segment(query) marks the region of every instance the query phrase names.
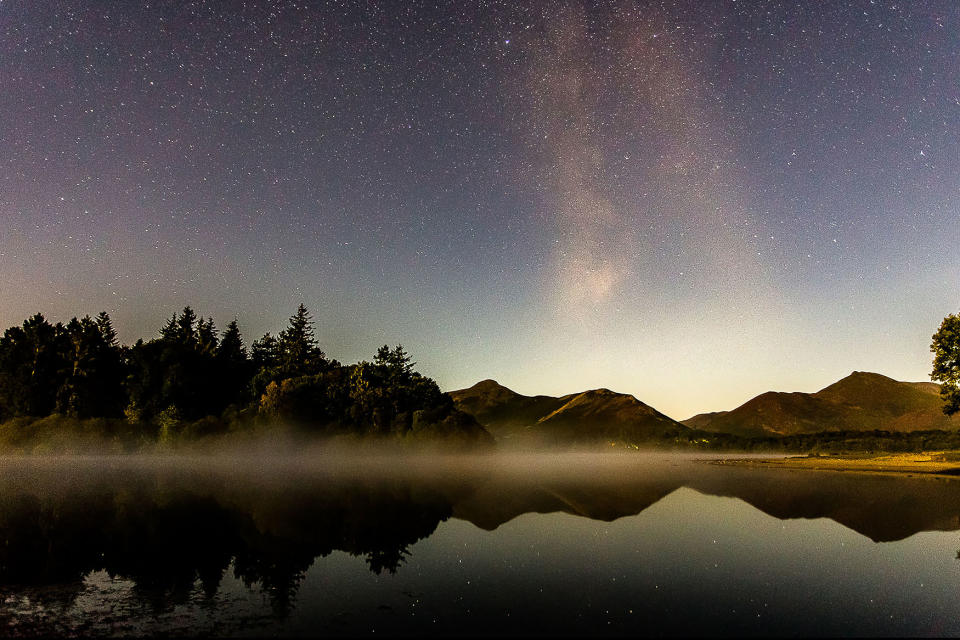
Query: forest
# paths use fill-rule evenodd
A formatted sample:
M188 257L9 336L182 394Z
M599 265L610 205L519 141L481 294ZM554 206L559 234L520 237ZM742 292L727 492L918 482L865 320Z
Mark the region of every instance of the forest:
M471 416L456 410L451 399L431 378L421 375L401 345L380 347L373 359L346 366L327 356L317 342L310 312L301 304L277 336L266 334L246 348L236 320L219 333L212 319L199 317L189 305L168 319L154 339L121 346L108 313L52 324L40 312L6 331L0 341L0 449L27 451L46 448L72 450L80 442L109 442L116 449L129 450L150 445L169 445L232 432L257 430L279 425L310 434L448 438L480 442L493 440Z

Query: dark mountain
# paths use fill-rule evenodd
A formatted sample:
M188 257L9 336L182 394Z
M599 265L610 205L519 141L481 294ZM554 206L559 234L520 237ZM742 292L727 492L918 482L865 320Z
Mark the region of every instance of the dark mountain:
M902 432L937 429L952 430L960 429L960 416L949 417L943 414L938 385L924 382L900 382L879 374L864 372L854 372L841 380L815 393L799 393L768 392L760 395L731 411L697 415L682 422L690 428L741 435L788 435L826 431L865 431L880 430Z
M485 380L469 388L451 392L456 408L472 415L499 439L525 440L542 443L590 443L614 441L636 443L672 437L687 432L688 428L652 408L630 395L617 393L604 388L561 397L539 396L529 397L518 394L492 380Z
M469 388L450 392L457 408L472 415L497 438L508 438L537 422L540 418L551 413L565 404L572 396L561 398L546 396L523 396L489 379L481 381Z
M688 432L688 428L652 408L631 395L616 393L607 389L597 389L575 395L560 407L538 420L532 428L535 432L553 439L568 441L587 441L600 439L630 443L634 443L673 437Z
M692 429L705 430L711 430L710 426L713 421L729 413L729 411L720 411L718 412L714 412L698 414L681 422Z

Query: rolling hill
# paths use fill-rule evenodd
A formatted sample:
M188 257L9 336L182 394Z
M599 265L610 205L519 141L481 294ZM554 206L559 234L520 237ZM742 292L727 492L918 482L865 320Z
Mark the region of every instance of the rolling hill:
M525 441L550 444L569 443L591 443L615 441L627 443L638 443L669 438L688 432L688 428L643 403L631 395L616 393L607 389L598 389L556 398L549 396L523 396L491 380L484 380L469 388L450 392L457 408L472 415L500 440Z
M567 402L572 396L561 398L546 396L522 396L490 379L481 381L469 388L450 392L457 408L472 415L497 438L509 437L513 433L537 422L540 418L553 412Z
M863 431L880 430L901 432L940 429L945 430L960 430L960 415L949 417L943 414L938 385L924 382L900 382L879 374L866 372L853 372L848 376L815 393L766 392L730 411L700 414L681 422L692 429L748 436L779 436L826 431Z

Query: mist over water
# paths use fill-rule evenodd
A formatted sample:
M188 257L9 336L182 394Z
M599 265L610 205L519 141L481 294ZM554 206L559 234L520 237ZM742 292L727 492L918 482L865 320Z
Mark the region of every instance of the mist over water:
M212 452L122 456L0 457L0 623L14 634L134 634L497 633L789 633L912 633L953 629L953 594L960 583L960 567L955 559L960 520L960 483L953 480L736 468L699 462L704 455L625 451L488 452L477 454L390 449L372 444L350 451L336 442L314 443L286 440ZM924 588L880 589L894 579L909 585L920 579ZM881 604L898 619L879 618Z

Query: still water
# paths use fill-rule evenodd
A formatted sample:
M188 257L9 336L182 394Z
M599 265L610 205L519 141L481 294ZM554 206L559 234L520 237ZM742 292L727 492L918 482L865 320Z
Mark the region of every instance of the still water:
M401 634L910 635L960 635L960 480L722 466L664 454L571 454L455 456L346 456L304 452L294 456L0 459L0 633L7 635L233 635Z

